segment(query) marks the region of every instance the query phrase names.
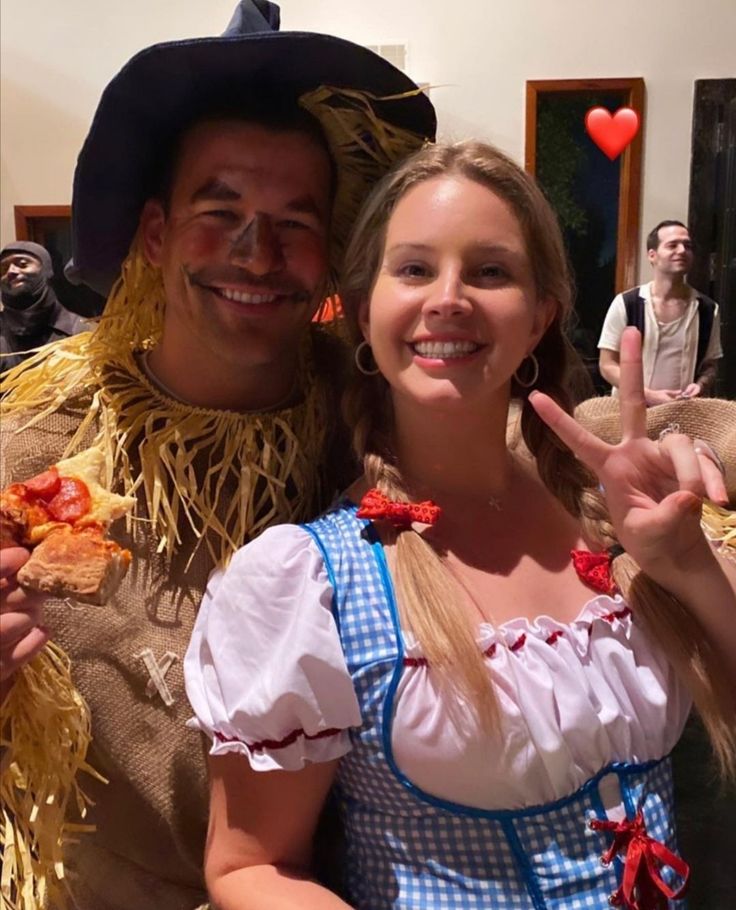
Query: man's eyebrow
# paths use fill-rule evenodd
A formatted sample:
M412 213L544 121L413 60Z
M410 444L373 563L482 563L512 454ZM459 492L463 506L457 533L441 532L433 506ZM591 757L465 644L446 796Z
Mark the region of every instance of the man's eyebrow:
M213 178L208 180L191 195L190 203L201 201L237 201L241 199L241 194L220 178ZM288 201L284 207L287 211L304 214L310 214L324 220L325 214L320 208L312 195L308 193Z
M241 198L239 193L221 179L217 178L213 178L207 181L194 192L191 197L190 202L193 203L204 200L223 201L235 201Z
M313 196L308 193L290 200L286 205L285 209L290 212L313 215L321 219L325 218L325 213L321 210Z

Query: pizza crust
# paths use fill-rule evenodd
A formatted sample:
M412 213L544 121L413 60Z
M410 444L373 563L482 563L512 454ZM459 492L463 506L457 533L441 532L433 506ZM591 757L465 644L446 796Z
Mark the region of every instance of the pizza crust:
M126 573L131 560L130 552L119 547L115 542L106 540L95 530L76 531L68 526L55 530L33 549L29 559L18 572L18 582L24 587L43 592L56 597L69 597L84 603L103 605L114 592Z

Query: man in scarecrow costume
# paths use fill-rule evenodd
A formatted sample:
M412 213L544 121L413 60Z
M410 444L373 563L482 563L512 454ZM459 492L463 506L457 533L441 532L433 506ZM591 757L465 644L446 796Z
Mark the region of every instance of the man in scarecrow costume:
M209 572L270 523L304 520L323 507L349 474L349 456L336 429L339 342L312 320L321 301L331 295L352 220L369 188L391 165L435 136L432 104L405 75L369 51L346 41L318 34L279 31L279 9L264 0L242 0L223 37L159 44L136 55L105 89L76 168L73 204L74 270L78 279L110 296L97 330L62 340L5 375L3 483L28 478L67 455L95 446L104 452L108 488L136 496L137 506L130 520L111 531L133 554L131 570L110 602L98 608L49 599L35 639L6 651L5 673L15 671L5 704L3 799L4 888L19 907L60 906L66 880L79 910L192 910L207 901L201 871L207 819L204 753L196 733L184 727L190 713L184 693L181 662ZM5 551L5 591L14 593L15 610L33 612L7 570L18 551ZM86 801L93 831L77 831L69 820ZM87 719L80 694L91 710L92 742L86 765Z

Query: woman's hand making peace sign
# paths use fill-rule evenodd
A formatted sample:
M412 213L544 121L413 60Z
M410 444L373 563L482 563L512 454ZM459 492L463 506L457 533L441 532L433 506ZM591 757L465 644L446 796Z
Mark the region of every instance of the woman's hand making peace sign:
M607 444L588 431L544 393L531 393L530 402L539 416L598 478L603 486L612 521L620 543L644 571L660 580L671 570L687 572L688 566L701 565L710 547L700 527L701 504L703 496L722 503L727 497L722 475L710 458L698 452L689 436L671 432L654 441L647 438L640 335L636 328L627 328L622 335L620 357L620 402L622 441L616 445Z

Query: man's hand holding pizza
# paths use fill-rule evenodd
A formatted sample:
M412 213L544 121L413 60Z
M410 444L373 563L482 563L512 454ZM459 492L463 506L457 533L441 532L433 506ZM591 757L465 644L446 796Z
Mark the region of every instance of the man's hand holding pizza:
M114 592L127 571L132 555L105 535L110 524L133 509L134 499L109 492L101 484L105 456L97 449L88 449L25 481L12 483L0 493L0 635L0 696L5 697L11 675L41 651L50 636L42 624L44 594L91 604L104 604Z

